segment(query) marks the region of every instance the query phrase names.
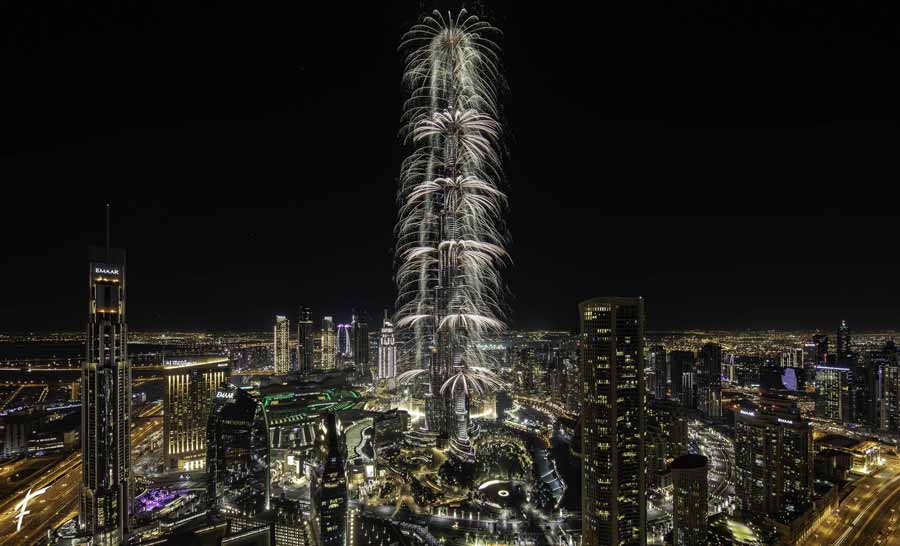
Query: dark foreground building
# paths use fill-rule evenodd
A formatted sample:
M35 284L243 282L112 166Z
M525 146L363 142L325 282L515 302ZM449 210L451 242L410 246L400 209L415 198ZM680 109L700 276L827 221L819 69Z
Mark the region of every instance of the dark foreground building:
M269 508L270 488L270 473L268 421L264 406L248 392L229 384L222 387L215 394L207 427L207 488L210 511L228 513L240 512L248 516L255 516Z
M675 459L671 465L673 488L673 546L707 546L708 480L708 461L705 456L694 454L686 454Z
M347 481L343 437L340 421L334 413L328 413L322 419L319 441L319 466L315 473L313 482L310 489L311 497L312 524L316 545L321 546L345 546L347 526Z

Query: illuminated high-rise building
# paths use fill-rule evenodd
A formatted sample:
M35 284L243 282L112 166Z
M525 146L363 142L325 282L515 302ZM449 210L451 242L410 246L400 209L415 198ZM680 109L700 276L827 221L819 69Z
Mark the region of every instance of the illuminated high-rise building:
M297 360L297 366L298 370L301 375L309 375L313 370L313 324L311 311L309 307L301 307L298 318L298 324L297 335L298 339Z
M353 347L351 339L351 324L337 324L336 345L336 357L342 364L348 361L352 361L353 353Z
M813 359L812 359L815 366L826 363L829 350L829 344L827 335L817 334L812 337L812 342L815 348Z
M396 233L397 329L403 343L409 330L410 345L405 344L400 356L413 367L397 377L402 385L428 379L429 389L425 396L425 432L448 444L451 456L472 463L476 451L469 435L471 398L503 387L490 359L480 346L490 337L504 331L504 285L501 272L508 261L503 216L506 200L500 188L502 179L502 127L495 118L501 85L496 44L488 37L496 31L485 21L462 10L455 17L428 17L405 34L402 48L408 52L405 81L410 90L403 119L410 154L403 163L398 195L401 204Z
M310 491L312 518L311 522L316 541L319 546L348 546L346 542L348 493L344 450L346 446L340 421L334 413L328 413L323 417L318 437L319 449L319 460L311 481Z
M132 498L131 443L131 369L127 354L126 299L126 270L124 250L109 248L108 242L106 248L90 248L88 313L85 359L82 368L81 407L82 489L80 503L79 530L82 535L93 537L93 544L104 545L122 544L127 540L130 530Z
M163 367L163 379L165 383L163 430L164 463L169 470L188 471L205 468L207 432L207 427L212 401L218 388L229 379L230 371L230 358L222 356L193 356L165 359Z
M852 372L850 368L845 366L833 366L819 365L816 370L816 415L821 418L843 423L850 423L853 416L852 407L851 386Z
M290 370L290 345L289 336L290 328L288 318L280 315L275 318L273 351L274 357L274 371L275 375L286 375Z
M379 347L378 358L378 379L389 379L397 376L396 355L396 349L393 324L388 320L387 311L385 311Z
M643 375L644 298L593 298L580 304L581 337L582 445L582 545L587 546L644 546L646 542L646 485L644 448L646 396Z
M321 368L324 370L332 370L336 368L337 340L334 324L332 317L327 316L323 318L322 328L320 333L321 357Z
M685 374L689 374L693 373L694 361L694 351L676 350L668 352L669 374L669 384L671 397L680 401L686 407L691 407L691 402L693 397L691 392L685 392ZM692 383L689 379L688 384Z
M795 407L788 408L744 402L735 419L735 456L736 478L735 491L743 509L761 515L796 517L804 511L812 500L814 456L811 424L801 417Z
M237 512L249 516L255 516L270 508L270 441L267 415L263 403L247 391L226 383L217 390L214 396L207 426L207 455L206 462L207 484L207 498L212 511Z
M885 367L890 368L891 364L896 358L896 353L892 353L889 346L881 350L860 352L855 353L852 357L853 367L853 382L852 391L854 422L872 429L880 429L880 401L884 390L882 384L882 372Z
M699 365L697 370L698 386L698 408L707 418L718 419L722 417L721 404L722 351L718 344L712 343L707 343L700 350L698 354Z
M673 546L705 546L707 542L708 482L708 460L705 456L694 454L686 454L675 459L670 466L673 486Z
M806 352L803 348L785 348L779 356L779 364L781 368L789 368L802 369L806 366L804 363Z
M651 400L648 405L645 422L657 429L665 443L664 455L666 459L670 460L687 453L689 442L687 411L677 401L667 400Z
M898 362L898 351L896 346L892 341L888 341L881 352L881 356L878 363L881 392L879 398L879 426L880 430L895 434L900 433L900 362Z
M851 357L852 350L850 330L845 320L842 320L837 333L837 341L836 345L837 359L838 364L843 365L848 364Z
M351 334L352 356L354 365L358 368L364 369L368 368L369 362L369 350L368 325L364 313L358 313L354 310L351 323Z
M656 398L660 400L666 399L668 395L668 369L666 349L662 345L657 345L652 347L649 354L655 377L654 393Z

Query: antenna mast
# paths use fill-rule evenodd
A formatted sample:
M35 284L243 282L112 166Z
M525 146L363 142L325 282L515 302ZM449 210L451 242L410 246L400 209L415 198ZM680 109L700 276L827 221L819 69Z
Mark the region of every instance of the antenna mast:
M109 262L110 260L110 205L108 202L106 205L106 261Z

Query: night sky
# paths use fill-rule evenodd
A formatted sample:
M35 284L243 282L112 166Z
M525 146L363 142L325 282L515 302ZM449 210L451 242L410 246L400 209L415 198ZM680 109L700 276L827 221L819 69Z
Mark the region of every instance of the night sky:
M508 271L513 327L575 329L577 301L600 295L644 295L650 330L701 328L821 328L832 331L843 317L856 329L900 328L900 300L896 187L900 146L896 122L845 122L828 120L896 118L899 14L880 5L843 4L839 14L788 2L600 2L588 12L582 2L531 3L519 1L474 5L504 32L502 42L510 92L505 99L513 267ZM293 315L302 303L343 323L355 305L377 317L392 304L394 193L403 151L397 137L402 101L400 35L431 2L393 3L253 3L112 2L18 3L0 14L4 37L0 231L0 331L80 330L85 319L87 246L104 241L104 204L112 203L113 244L128 250L129 326L135 330L269 328L276 313Z

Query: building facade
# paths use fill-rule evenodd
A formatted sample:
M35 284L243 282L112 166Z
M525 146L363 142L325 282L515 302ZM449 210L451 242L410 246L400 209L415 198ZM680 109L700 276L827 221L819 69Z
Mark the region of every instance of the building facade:
M297 335L298 339L297 352L297 369L301 375L307 375L313 372L313 327L312 314L309 307L301 307L298 318Z
M654 371L655 378L654 393L656 399L662 400L668 398L669 386L668 367L666 349L661 345L657 345L652 347L649 354L651 362L650 363Z
M900 432L900 363L898 363L898 353L897 348L893 342L888 342L882 350L880 361L878 365L881 391L879 398L879 430L894 433Z
M838 364L844 365L848 363L851 357L852 351L852 345L850 329L845 320L842 320L837 332L836 351Z
M708 461L705 456L694 454L686 454L675 459L670 466L672 475L673 493L673 546L705 546L707 542L708 486Z
M721 404L722 352L721 346L713 343L707 343L700 350L698 354L698 368L697 372L698 394L698 409L708 418L715 420L720 419L722 415Z
M311 521L316 543L320 546L346 546L348 498L345 447L340 421L334 413L328 413L323 418L320 425L319 446L319 462L311 481L310 492L312 517Z
M291 359L290 352L290 341L289 337L290 327L288 318L280 315L275 318L273 346L274 364L274 371L275 375L286 375L290 370Z
M668 352L669 377L670 395L673 399L679 400L685 407L691 407L691 403L694 398L692 392L685 392L685 374L689 376L687 383L692 384L690 377L693 372L694 364L694 355L693 351L677 350Z
M223 356L208 356L204 357L181 357L164 360L163 377L165 385L164 401L163 432L164 464L168 470L187 471L205 469L207 432L210 409L217 389L229 379L231 367L230 358Z
M336 367L337 345L337 338L332 317L326 316L323 320L322 327L320 334L320 353L321 357L320 369L327 370L334 370Z
M581 438L582 468L582 540L583 546L644 546L646 542L646 480L644 464L645 402L643 372L644 303L642 298L592 298L580 304L582 421Z
M226 383L216 391L210 412L207 428L207 495L210 511L231 513L236 511L252 517L270 508L270 446L268 418L263 403L248 392Z
M369 331L365 313L358 313L354 309L351 322L351 339L353 364L359 369L368 369L369 363Z
M735 416L735 455L736 477L735 490L743 509L757 514L778 518L791 518L801 514L812 502L814 457L812 430L809 421L801 418L796 410L785 410L772 405L766 407L743 402L743 406Z
M848 423L852 421L853 415L853 402L851 394L852 373L850 367L820 365L816 369L816 412L818 417L842 423Z
M127 353L126 303L126 270L124 249L90 249L88 316L86 335L86 352L81 375L82 415L81 434L82 456L82 489L79 520L79 531L86 536L92 536L95 544L120 544L126 541L130 531L132 496L131 443L131 371Z
M387 312L386 310L382 326L378 354L378 379L387 379L394 378L397 374L397 367L396 356L397 350L395 342L393 323L388 320Z

